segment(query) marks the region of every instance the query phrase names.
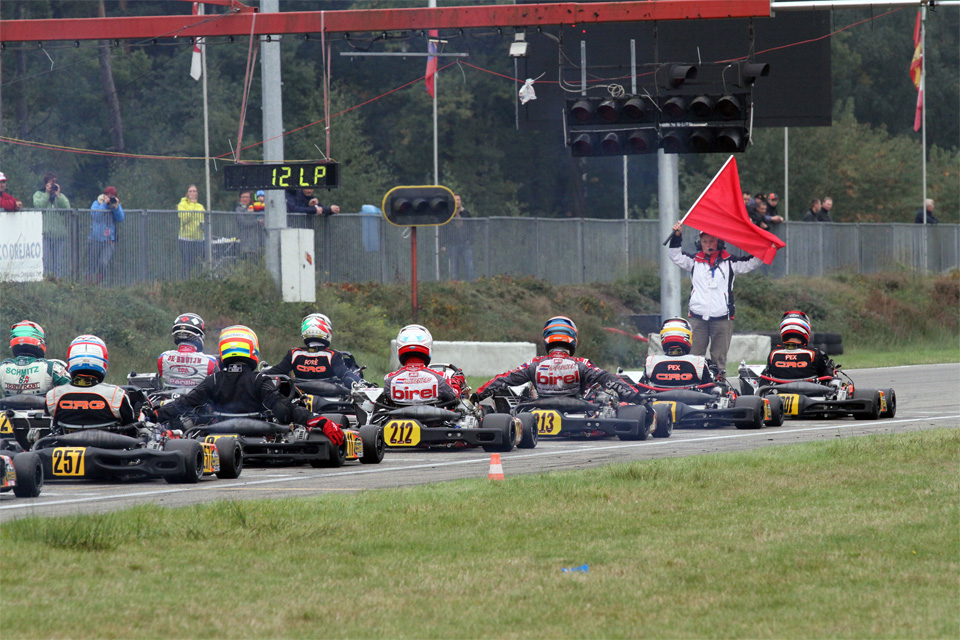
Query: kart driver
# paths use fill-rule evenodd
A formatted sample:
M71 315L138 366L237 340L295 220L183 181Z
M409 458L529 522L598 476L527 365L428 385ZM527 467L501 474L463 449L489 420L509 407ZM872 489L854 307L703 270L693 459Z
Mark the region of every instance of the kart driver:
M715 365L709 360L702 356L689 355L691 350L692 332L690 324L686 319L676 317L665 320L660 331L661 344L665 355L651 355L646 357L644 374L640 383L660 388L665 387L687 387L716 382L714 371Z
M398 355L402 368L385 376L384 396L396 405L445 404L454 402L462 398L467 386L465 378L461 371L448 378L441 372L428 367L432 357L433 338L429 331L421 325L408 325L399 332L397 339Z
M170 403L163 404L158 408L144 408L144 415L152 421L165 422L204 405L210 405L214 411L234 414L272 412L279 423L286 424L293 423L305 425L309 428L319 428L335 445L340 446L344 441L344 434L338 425L321 416L315 416L304 408L290 403L282 399L273 381L255 370L259 362L259 346L256 334L246 326L236 325L223 329L220 336L219 349L223 368L213 373L188 392Z
M305 346L292 348L280 363L263 371L268 375L291 375L298 380L323 380L336 383L342 383L349 387L362 381L362 376L356 371L346 365L343 353L330 348L332 337L332 322L325 314L315 313L302 318L301 333Z
M107 347L101 339L93 335L81 335L74 339L69 346L67 356L67 368L71 377L69 384L53 388L46 395L46 405L54 426L69 430L77 428L105 428L126 425L135 422L134 410L125 392L121 387L103 382L107 371L109 359Z
M70 383L69 375L62 361L44 358L46 350L44 329L28 319L12 325L10 335L10 347L13 357L0 361L0 397L18 394L38 395L45 394L53 387Z
M547 355L537 357L512 370L497 376L480 387L476 395L481 400L494 394L497 390L532 382L539 397L560 396L582 396L585 390L598 383L608 390L618 395L621 400L629 402L638 402L644 398L636 389L613 374L595 366L586 359L573 356L578 340L578 329L569 317L555 316L547 321L543 330L543 341Z
M812 331L811 324L807 315L801 311L786 311L783 316L780 326L781 344L777 345L771 350L763 374L775 378L792 380L835 375L835 363L819 349L808 346Z
M184 313L176 318L171 331L172 336L177 348L163 352L157 359L157 372L165 386L192 388L219 368L216 357L202 352L205 335L205 323L199 315L192 313Z

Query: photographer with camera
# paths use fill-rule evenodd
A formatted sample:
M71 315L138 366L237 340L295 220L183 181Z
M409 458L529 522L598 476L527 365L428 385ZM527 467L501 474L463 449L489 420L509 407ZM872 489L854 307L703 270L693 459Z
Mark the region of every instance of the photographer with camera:
M126 216L117 196L117 189L109 185L91 206L92 225L90 235L88 239L88 267L87 272L88 280L102 283L113 257L116 240L116 224L123 221Z
M68 212L42 212L43 226L43 251L46 275L61 278L65 276L67 267L64 258L64 252L69 232L69 223ZM57 175L48 171L43 177L43 183L40 190L36 191L33 196L33 208L42 210L51 209L70 209L71 205L67 197L63 194L57 181Z

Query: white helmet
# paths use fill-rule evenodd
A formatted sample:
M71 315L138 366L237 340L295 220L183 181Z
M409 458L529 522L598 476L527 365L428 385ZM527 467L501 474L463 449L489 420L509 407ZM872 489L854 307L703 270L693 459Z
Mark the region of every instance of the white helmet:
M433 338L429 331L421 325L412 324L407 326L400 330L397 339L398 353L398 357L402 365L411 356L416 355L425 360L429 364L432 354Z
M326 315L318 313L313 313L303 318L301 326L301 334L304 341L307 344L314 341L318 341L322 343L324 347L328 347L332 340L332 323Z

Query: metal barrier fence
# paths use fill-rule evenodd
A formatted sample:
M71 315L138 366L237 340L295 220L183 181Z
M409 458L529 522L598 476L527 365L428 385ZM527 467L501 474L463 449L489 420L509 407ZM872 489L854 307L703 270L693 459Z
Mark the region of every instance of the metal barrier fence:
M531 276L557 284L574 284L611 281L625 276L632 267L656 266L659 252L664 250L657 220L613 220L498 217L456 220L442 227L421 227L418 232L418 277L421 281L464 280L493 275ZM213 261L204 260L203 243L179 241L179 219L176 211L127 210L125 220L119 224L112 258L101 279L96 276L97 241L90 239L91 219L89 210L44 210L44 270L47 275L76 280L89 278L112 286L159 280L176 281L205 271L223 275L241 262L262 260L265 232L257 213L207 212L205 230L212 235ZM765 272L774 277L786 275L818 276L840 271L867 273L903 268L939 273L960 266L960 225L784 223L775 232L788 243ZM315 230L317 276L319 282L405 282L410 280L410 229L395 227L378 215L350 214L322 217L293 214L288 217L289 226ZM694 234L685 236L684 248L692 251ZM922 264L923 244L926 243L926 265Z

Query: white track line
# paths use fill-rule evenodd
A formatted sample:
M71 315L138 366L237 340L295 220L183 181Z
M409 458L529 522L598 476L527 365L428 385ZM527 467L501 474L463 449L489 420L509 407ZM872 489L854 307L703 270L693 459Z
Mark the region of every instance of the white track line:
M11 504L0 506L0 511L51 505L74 504L88 502L118 500L152 495L156 496L210 489L227 489L235 487L250 487L258 485L336 477L382 473L473 464L488 463L490 459L485 455L480 458L391 467L374 467L326 473L319 476L289 475L278 475L269 479L228 483L218 481L210 486L193 486L144 491L114 495L45 501L21 498ZM775 427L682 439L683 443L703 442L715 440L767 437L774 435L820 431L833 431L845 429L908 423L934 419L939 420L960 419L960 414L929 417L865 422L861 421L847 422L834 425L788 429ZM592 451L645 447L662 446L679 441L666 438L629 443L618 442L592 447L577 446L559 450L507 455L505 459L509 461L518 459L566 455Z

